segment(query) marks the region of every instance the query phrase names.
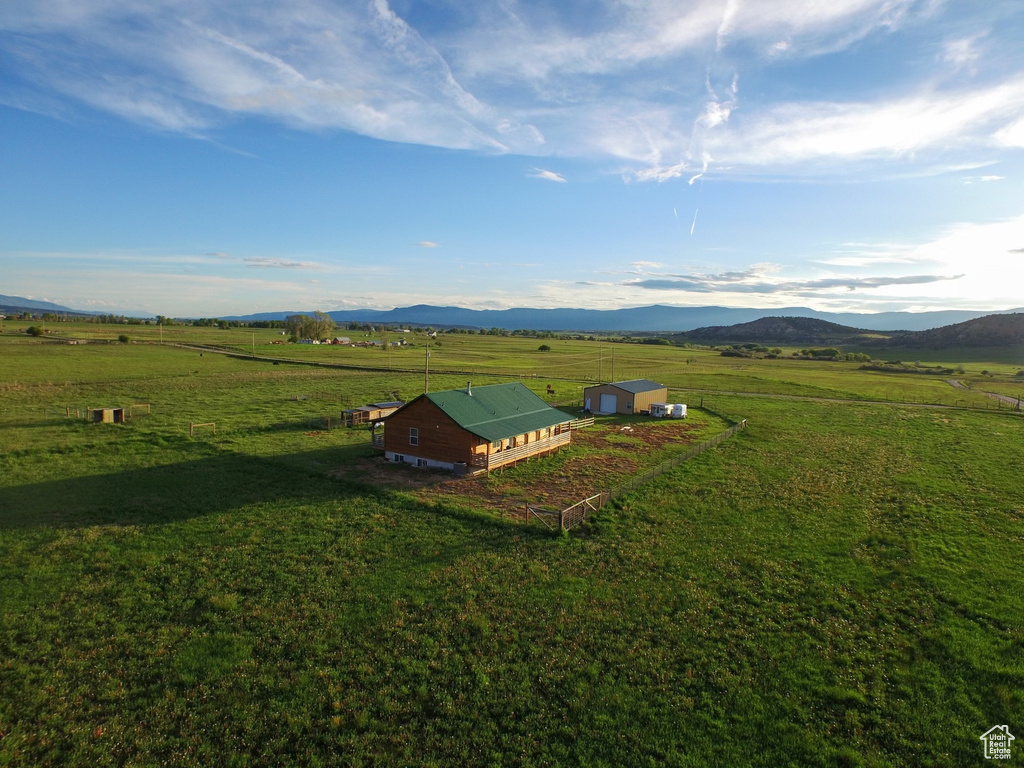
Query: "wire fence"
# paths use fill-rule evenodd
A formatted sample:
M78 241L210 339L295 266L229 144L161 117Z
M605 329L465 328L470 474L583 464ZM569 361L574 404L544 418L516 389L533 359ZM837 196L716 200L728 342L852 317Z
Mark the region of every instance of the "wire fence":
M526 521L537 520L552 530L569 530L582 524L591 515L612 501L633 491L705 451L717 446L747 426L747 420L743 419L715 437L690 447L687 451L667 459L622 483L594 494L561 510L554 510L528 505L526 509Z

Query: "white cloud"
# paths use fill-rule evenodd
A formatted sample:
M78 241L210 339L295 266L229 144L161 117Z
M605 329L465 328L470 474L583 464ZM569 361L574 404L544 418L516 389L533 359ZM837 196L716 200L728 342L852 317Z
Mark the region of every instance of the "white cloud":
M881 104L859 103L791 103L772 107L765 113L753 115L740 126L709 136L709 142L715 155L724 163L756 165L793 164L819 160L849 160L909 156L925 150L958 149L968 142L985 145L988 131L1024 108L1024 77L997 86L963 93L932 93L916 94ZM1009 132L1000 132L995 139L1007 144L1012 142ZM1013 131L1021 130L1020 140L1024 143L1024 123L1023 119Z
M441 246L437 243L432 241L424 240L418 243L419 247L430 248L437 248Z
M252 267L265 268L292 269L314 269L318 270L325 269L325 265L314 262L305 262L279 258L269 257L246 257L241 260Z
M565 183L566 179L559 173L543 169L537 168L527 175L530 177L552 181L556 182Z
M955 39L946 41L943 52L943 61L958 69L971 65L978 61L982 55L978 48L978 42L984 35L976 35L968 37Z
M904 81L896 97L885 73L872 82L872 97L817 102L811 94L777 96L754 93L741 105L736 73L758 70L762 87L786 76L774 67L780 58L795 62L850 48L870 35L882 36L940 12L943 6L909 0L760 0L754 4L733 0L594 0L583 25L562 5L491 0L444 8L444 24L415 21L428 11L406 16L383 0L355 3L303 0L283 5L262 0L81 0L77 2L8 3L0 12L0 50L6 50L5 67L39 88L34 97L21 82L0 99L18 105L45 101L45 90L162 130L209 136L229 121L258 115L305 130L345 130L384 140L471 150L619 161L624 178L644 181L693 180L710 167L720 173L803 172L805 163L900 159L912 163L916 153L969 154L979 148L1024 147L1024 89L1019 71L993 70L984 81ZM952 70L982 71L1001 42L996 29L947 40L938 55ZM536 177L563 182L563 175L538 169Z
M998 145L1006 147L1024 148L1024 117L1021 118L1005 126L996 132L993 137Z

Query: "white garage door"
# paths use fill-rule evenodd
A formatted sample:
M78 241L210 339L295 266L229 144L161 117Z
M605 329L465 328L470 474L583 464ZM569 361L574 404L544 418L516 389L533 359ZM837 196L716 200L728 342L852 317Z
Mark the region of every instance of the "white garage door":
M617 396L613 394L600 394L600 413L614 413L617 409Z

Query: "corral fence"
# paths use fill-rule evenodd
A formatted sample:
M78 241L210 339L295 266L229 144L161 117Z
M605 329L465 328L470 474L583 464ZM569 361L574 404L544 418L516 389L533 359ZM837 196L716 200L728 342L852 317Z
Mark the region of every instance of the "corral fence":
M607 490L599 492L561 510L553 510L536 506L526 505L526 520L528 524L532 518L538 520L551 530L569 530L581 524L592 514L610 502L634 490L707 450L714 448L740 431L746 428L747 422L745 418L712 438L691 447L686 451L661 462L643 473L635 476L626 481Z

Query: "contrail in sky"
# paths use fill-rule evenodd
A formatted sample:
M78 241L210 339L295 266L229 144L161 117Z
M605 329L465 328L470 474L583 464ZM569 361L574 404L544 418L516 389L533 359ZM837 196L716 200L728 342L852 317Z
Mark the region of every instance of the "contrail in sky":
M703 182L702 178L698 190L698 202L695 208L695 212L693 220L691 227L690 235L692 236L694 231L698 213L699 211L699 204L702 196ZM703 174L702 173L690 181L691 185L696 178L700 178Z

